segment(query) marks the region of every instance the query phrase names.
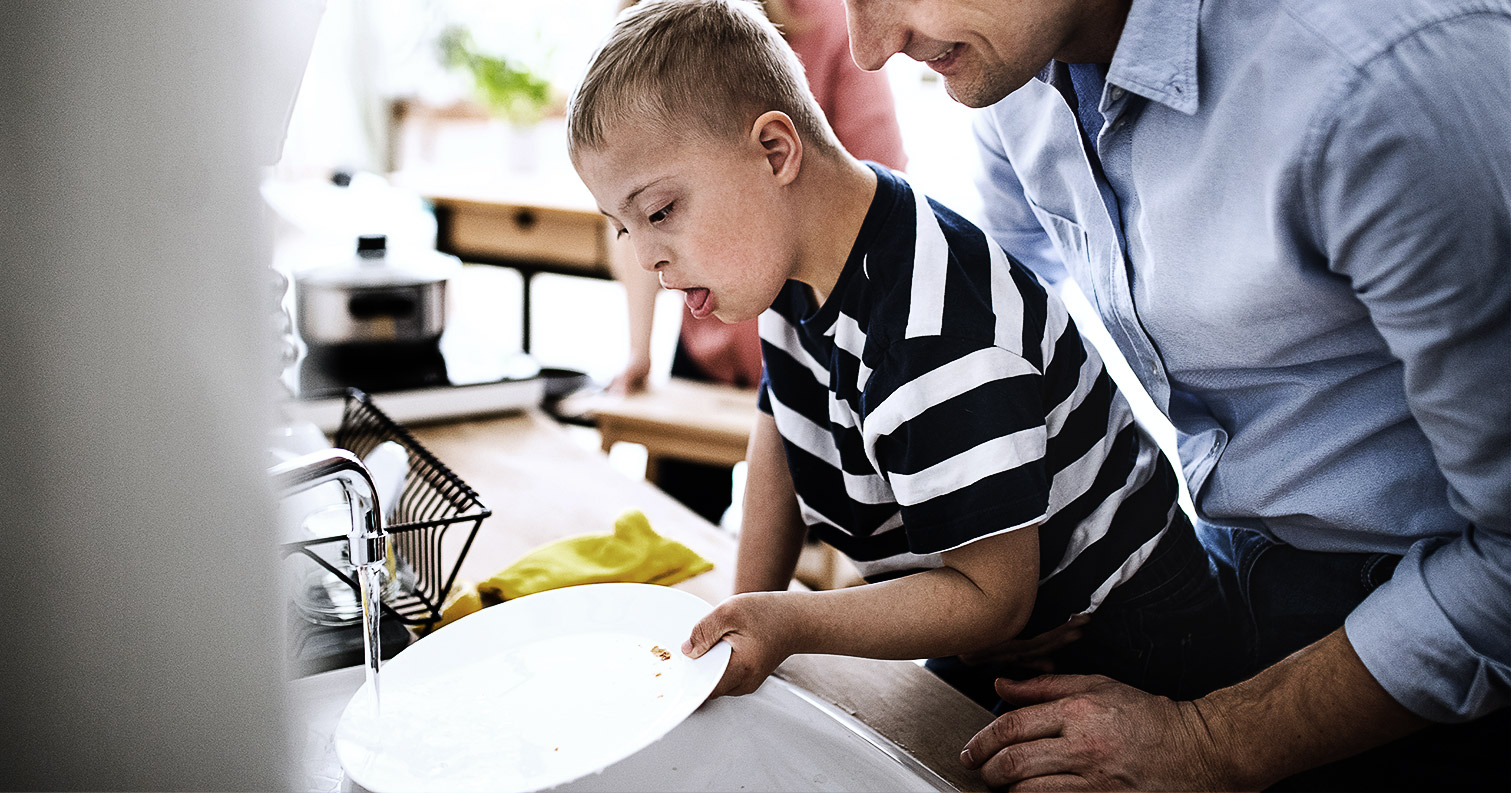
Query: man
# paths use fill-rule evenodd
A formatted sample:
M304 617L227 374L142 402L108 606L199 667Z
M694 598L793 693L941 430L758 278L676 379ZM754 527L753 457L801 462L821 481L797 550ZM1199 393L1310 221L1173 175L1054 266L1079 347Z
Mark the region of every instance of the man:
M1090 298L1148 392L1174 422L1203 537L1230 584L1253 678L1191 702L1173 702L1100 678L1053 676L997 686L1012 710L970 741L962 758L990 783L1024 788L1505 788L1511 778L1504 763L1511 685L1511 343L1511 3L1500 0L1287 3L1256 0L849 0L852 53L862 68L876 69L899 51L934 68L956 100L977 108L988 226L1007 250L1053 280L1069 273Z

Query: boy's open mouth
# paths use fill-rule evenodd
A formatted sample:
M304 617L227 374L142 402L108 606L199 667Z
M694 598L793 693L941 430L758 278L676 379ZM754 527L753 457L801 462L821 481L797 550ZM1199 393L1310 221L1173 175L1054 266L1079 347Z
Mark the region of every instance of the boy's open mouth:
M691 287L684 290L685 303L695 318L702 319L712 313L714 307L709 289L698 287Z

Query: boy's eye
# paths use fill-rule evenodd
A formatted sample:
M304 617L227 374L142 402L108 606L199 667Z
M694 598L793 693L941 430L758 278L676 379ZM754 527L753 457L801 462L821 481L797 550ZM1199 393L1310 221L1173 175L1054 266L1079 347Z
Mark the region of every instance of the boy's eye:
M659 210L651 214L648 218L649 222L654 223L660 222L666 218L672 210L674 203L670 203Z

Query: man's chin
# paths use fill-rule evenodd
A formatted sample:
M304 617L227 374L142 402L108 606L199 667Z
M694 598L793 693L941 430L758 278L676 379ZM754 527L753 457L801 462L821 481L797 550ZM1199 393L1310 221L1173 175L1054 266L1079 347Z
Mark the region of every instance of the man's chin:
M971 108L985 108L997 103L1022 84L1007 86L996 84L984 84L979 80L969 80L962 77L953 80L946 78L945 83L946 92L954 101Z

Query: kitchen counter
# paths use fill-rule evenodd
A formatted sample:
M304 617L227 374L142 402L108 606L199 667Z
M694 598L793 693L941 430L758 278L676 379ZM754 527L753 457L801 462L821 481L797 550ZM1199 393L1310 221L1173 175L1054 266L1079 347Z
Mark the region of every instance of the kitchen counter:
M605 455L578 445L561 426L534 409L516 415L410 428L415 436L477 491L494 513L483 525L460 569L460 577L476 581L485 579L539 545L574 534L611 532L614 518L626 509L641 509L657 532L687 545L715 564L713 570L676 585L714 604L731 594L735 549L733 538L647 483L626 478L611 467ZM961 790L985 790L978 774L963 768L957 758L966 741L991 720L991 714L913 663L820 655L791 657L776 674L839 707L904 749L945 780Z

